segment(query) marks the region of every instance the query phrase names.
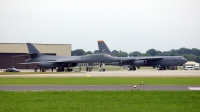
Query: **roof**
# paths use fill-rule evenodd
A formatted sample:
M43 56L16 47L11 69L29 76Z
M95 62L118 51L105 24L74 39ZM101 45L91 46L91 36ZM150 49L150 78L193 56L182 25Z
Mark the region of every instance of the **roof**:
M194 61L188 61L184 64L187 65L193 65L200 64Z

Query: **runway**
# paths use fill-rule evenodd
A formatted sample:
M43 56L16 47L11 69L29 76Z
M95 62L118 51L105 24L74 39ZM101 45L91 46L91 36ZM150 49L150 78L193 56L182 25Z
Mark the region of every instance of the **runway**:
M172 91L189 90L200 90L200 85L199 87L183 86L154 86L138 85L135 89L134 85L66 85L61 86L49 85L37 85L39 86L32 85L24 85L22 86L0 86L0 91L115 91L132 90L155 90L168 91Z
M138 87L134 88L134 85L25 85L21 86L17 85L10 86L0 85L0 91L81 91L86 90L93 91L107 91L126 90L161 90L174 91L185 90L200 90L200 85L199 87L183 86L174 86L146 85L135 85ZM50 78L59 77L194 77L199 78L200 76L200 71L188 71L181 70L173 71L167 71L147 70L127 71L121 70L123 71L112 71L100 72L96 71L90 72L83 72L63 73L55 73L47 74L49 73L43 74L18 74L18 73L10 75L0 75L0 78L46 78L52 77Z

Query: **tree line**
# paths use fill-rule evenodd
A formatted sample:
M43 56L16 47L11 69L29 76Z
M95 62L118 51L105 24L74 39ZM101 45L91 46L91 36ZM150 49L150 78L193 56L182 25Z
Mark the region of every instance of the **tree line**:
M195 61L199 63L200 63L200 50L196 48L189 49L187 48L182 48L178 49L173 49L169 51L163 51L163 52L158 50L152 49L147 50L146 53L142 53L138 51L131 52L129 53L119 50L120 51L116 50L113 50L112 53L113 56L122 57L129 57L127 56L131 57L146 56L181 56L185 57L188 61ZM72 56L77 56L91 54L95 54L100 52L97 50L93 51L95 52L89 51L85 51L82 49L77 49L72 51Z

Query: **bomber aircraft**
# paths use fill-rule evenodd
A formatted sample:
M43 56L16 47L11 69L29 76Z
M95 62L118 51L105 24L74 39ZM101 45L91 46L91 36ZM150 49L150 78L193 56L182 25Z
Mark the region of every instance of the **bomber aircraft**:
M15 57L22 56L30 56L30 58L26 60L25 59L25 63L19 63L22 64L36 64L40 67L44 67L53 68L58 67L58 71L64 71L64 67L68 68L67 71L72 71L72 68L69 67L73 67L77 66L78 63L100 63L100 67L102 67L101 69L105 71L104 66L105 64L103 63L107 63L119 61L119 59L115 57L110 56L109 54L101 53L88 55L80 56L60 56L46 55L39 52L31 43L27 43L27 45L29 52L28 54L15 56Z
M135 71L137 66L137 68L140 68L140 66L153 66L153 68L157 67L159 71L160 70L165 70L169 68L171 66L181 66L188 61L188 60L181 56L149 56L147 57L119 57L120 62L114 62L106 63L106 65L122 66L127 67L129 71ZM98 41L99 53L106 53L111 55L112 57L112 54L107 46L103 40L100 40Z

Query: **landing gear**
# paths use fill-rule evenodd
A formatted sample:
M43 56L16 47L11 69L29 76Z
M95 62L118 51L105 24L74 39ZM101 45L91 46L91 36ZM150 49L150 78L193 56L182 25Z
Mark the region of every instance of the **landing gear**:
M59 67L55 70L58 72L64 72L64 67Z
M137 69L133 66L131 67L130 65L127 69L129 70L127 71L135 71Z
M92 67L91 66L87 67L89 66L86 67L86 72L91 72L92 71Z
M74 70L72 68L68 68L64 71L68 72L72 72Z
M164 66L158 66L157 69L160 70L166 70L166 67Z
M105 67L104 69L105 64L103 62L100 64L100 68L99 72L105 72Z
M74 70L72 68L68 68L66 69L63 67L59 67L55 70L58 72L72 72Z
M101 70L98 71L100 72L105 72L105 69L101 69Z

